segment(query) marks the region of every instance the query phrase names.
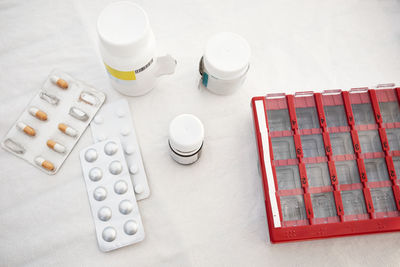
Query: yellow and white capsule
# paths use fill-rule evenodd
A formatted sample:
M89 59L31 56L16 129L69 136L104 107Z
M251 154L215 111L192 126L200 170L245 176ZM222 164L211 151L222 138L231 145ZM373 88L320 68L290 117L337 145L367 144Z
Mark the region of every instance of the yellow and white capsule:
M63 123L61 123L58 125L58 129L62 132L69 136L74 137L76 137L78 133L75 129Z
M46 121L47 119L47 114L43 111L35 107L31 107L29 110L29 113L33 116L39 119L39 120Z
M55 169L54 165L49 161L45 160L43 157L39 156L34 159L36 160L34 160L37 165L42 167L50 171L54 171Z
M64 153L66 150L65 146L62 145L52 140L48 140L47 142L47 146L55 151L59 153Z
M24 132L28 135L30 136L34 136L36 135L36 131L31 127L22 122L18 122L16 125L17 128Z
M63 89L67 89L68 87L68 83L64 80L54 75L52 76L51 76L50 80L59 87Z

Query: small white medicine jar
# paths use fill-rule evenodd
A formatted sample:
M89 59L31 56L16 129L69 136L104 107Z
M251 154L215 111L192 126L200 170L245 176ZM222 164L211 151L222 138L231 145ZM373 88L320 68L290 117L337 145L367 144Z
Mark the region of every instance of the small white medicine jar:
M241 87L246 78L246 75L249 69L250 63L251 50L249 44L244 38L237 34L229 32L221 32L211 37L206 44L204 54L200 61L199 69L201 76L200 83L212 92L217 94L224 95L231 94Z
M195 162L200 158L201 152L204 140L204 127L202 123L196 116L189 114L181 114L172 120L169 126L169 148L170 154L173 159L179 163L184 165L191 164Z

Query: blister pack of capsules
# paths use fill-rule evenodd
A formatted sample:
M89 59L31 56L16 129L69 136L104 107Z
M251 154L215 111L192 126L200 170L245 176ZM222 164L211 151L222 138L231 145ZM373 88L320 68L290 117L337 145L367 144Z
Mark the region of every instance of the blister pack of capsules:
M125 153L126 162L128 166L137 200L141 200L149 197L150 191L140 149L133 124L130 110L128 102L124 99L122 99L103 106L102 108L96 116L91 124L92 135L95 142L99 142L112 137L120 139Z
M371 88L356 88L348 91L336 90L328 90L320 93L308 92L301 92L294 94L270 94L252 99L252 106L259 156L260 168L263 184L267 217L271 243L372 233L400 231L400 190L399 186L400 168L400 111L399 107L400 88L391 83Z
M49 76L38 93L32 100L13 126L10 129L2 142L2 146L8 151L32 164L48 174L55 174L59 169L105 100L105 94L84 83L74 79L66 73L54 69Z
M92 214L95 226L98 244L100 249L105 252L142 241L145 235L141 218L137 204L128 168L126 163L122 146L119 139L108 139L90 146L82 150L80 154L83 175L85 181Z

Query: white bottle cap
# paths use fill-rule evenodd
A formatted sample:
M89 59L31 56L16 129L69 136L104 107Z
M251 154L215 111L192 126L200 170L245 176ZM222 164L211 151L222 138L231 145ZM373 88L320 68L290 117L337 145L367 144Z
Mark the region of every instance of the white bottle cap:
M204 68L214 77L225 80L230 80L239 77L245 73L248 69L251 52L250 46L244 38L237 34L229 32L221 32L211 37L207 42L204 55Z
M202 123L196 116L189 114L183 114L178 116L173 119L169 126L169 140L171 147L179 152L187 153L190 152L195 152L200 149L203 143L204 137L204 128Z
M155 45L155 41L148 19L147 15L143 9L138 5L128 1L121 1L112 3L105 7L98 18L97 25L97 29L100 41L100 48L111 57L138 57L143 58L143 62L137 63L141 66L147 63L149 59L153 56Z

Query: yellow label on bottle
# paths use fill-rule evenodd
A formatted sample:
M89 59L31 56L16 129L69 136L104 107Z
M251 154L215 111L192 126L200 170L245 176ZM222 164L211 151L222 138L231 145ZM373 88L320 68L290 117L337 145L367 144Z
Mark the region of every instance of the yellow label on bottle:
M110 75L118 79L125 80L136 80L135 72L134 70L130 71L120 71L113 68L112 68L106 64L105 65L105 66Z

